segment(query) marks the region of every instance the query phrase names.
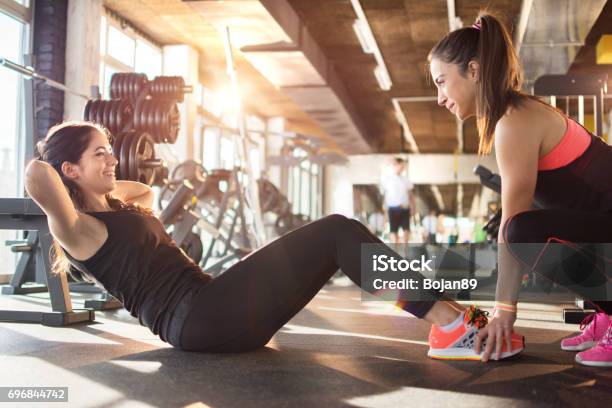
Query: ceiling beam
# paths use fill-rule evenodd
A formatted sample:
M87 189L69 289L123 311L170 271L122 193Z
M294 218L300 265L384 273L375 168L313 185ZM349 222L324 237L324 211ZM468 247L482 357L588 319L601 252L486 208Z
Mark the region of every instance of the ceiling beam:
M397 98L392 98L392 103L395 113L395 115L402 128L403 132L403 136L409 145L412 153L419 153L419 149L413 134L410 129L407 119L403 111Z
M522 0L521 8L517 30L515 31L514 44L517 55L520 53L520 49L523 43L524 36L526 31L530 13L532 9L533 4L533 0Z

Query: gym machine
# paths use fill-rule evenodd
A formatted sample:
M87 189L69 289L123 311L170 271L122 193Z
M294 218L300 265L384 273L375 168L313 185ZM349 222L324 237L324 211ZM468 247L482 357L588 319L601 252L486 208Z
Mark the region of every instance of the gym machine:
M213 170L209 173L197 162L189 160L178 165L174 170L169 181L159 197L159 205L163 210L159 219L168 227L173 238L195 262L200 264L203 269L214 276L221 274L226 264L242 258L255 248L254 240L247 227L244 192L240 182L238 169L231 170L219 169ZM196 226L209 238L205 250L200 235L193 232ZM212 251L220 245L222 246L217 254ZM209 261L215 262L209 265Z
M276 219L274 223L274 228L279 237L312 221L308 216L292 213L291 209L292 207L287 198L275 185L268 180L264 179L258 179L261 208L262 214L271 213L275 215Z

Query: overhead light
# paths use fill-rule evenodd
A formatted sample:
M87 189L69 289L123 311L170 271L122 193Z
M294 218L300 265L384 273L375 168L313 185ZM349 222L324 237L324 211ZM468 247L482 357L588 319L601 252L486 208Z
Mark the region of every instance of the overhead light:
M387 91L391 89L392 83L387 70L382 66L381 65L377 65L377 66L374 70L374 74L379 86L382 90Z
M376 46L375 40L371 32L367 23L360 19L356 19L353 24L353 29L358 39L364 53L369 54L373 54Z
M371 28L359 0L351 0L352 6L357 18L353 24L353 28L365 54L373 54L378 65L374 72L381 89L385 91L391 90L392 82L385 63Z

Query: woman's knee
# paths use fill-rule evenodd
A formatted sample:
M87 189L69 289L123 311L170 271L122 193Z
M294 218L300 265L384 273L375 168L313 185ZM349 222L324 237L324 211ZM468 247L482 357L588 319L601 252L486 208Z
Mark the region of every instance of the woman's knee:
M527 212L520 213L513 216L507 220L503 231L504 241L508 243L520 243L537 242L537 236L539 232L535 228L535 220L538 218L534 211L529 211Z
M341 214L335 213L336 214L327 215L320 220L325 222L339 225L346 224L350 223L350 219L347 217Z

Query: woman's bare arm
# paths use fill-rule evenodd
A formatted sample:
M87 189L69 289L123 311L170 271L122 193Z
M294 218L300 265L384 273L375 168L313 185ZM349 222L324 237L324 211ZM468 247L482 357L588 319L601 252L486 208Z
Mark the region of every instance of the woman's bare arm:
M50 230L54 237L58 239L61 243L70 245L78 240L79 230L82 219L75 208L66 188L59 175L53 167L44 161L34 160L28 164L25 174L25 188L29 195L42 209L46 213Z
M496 155L502 181L502 214L498 238L499 248L499 276L496 294L496 299L501 301L516 302L522 276L520 264L512 257L507 248L503 234L505 224L513 216L521 212L527 211L532 208L537 176L538 155L541 138L533 132L537 127L523 115L516 113L513 118L503 118L497 126L495 143Z
M116 182L116 188L110 193L115 197L127 203L135 203L148 208L152 207L154 196L153 190L148 185L141 183L132 181L120 180Z

